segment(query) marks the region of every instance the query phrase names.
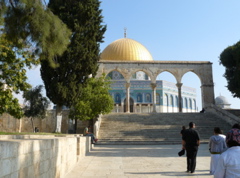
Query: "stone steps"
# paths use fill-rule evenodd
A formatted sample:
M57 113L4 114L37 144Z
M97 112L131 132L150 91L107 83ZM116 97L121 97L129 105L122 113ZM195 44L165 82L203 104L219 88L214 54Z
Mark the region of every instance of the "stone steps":
M97 142L96 144L99 145L172 145L177 144L181 145L181 141L180 138L177 142L177 140L173 140L167 141L169 140L155 141L150 141L144 140L146 141L138 140L124 141L118 140L120 141L116 140L102 140ZM201 139L201 144L207 144L209 140L203 139L202 141Z
M98 144L163 144L181 144L181 139L180 130L183 125L188 126L188 122L196 122L196 129L199 133L201 138L201 142L208 142L210 136L213 135L213 127L220 127L222 130L227 131L232 127L217 116L211 113L206 113L202 114L198 113L165 113L143 114L121 113L114 113L106 115L102 116L102 122L100 127Z

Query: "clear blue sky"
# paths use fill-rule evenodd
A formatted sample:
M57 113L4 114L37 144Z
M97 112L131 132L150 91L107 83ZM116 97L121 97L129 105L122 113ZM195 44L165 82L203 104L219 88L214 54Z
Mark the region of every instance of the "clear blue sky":
M104 22L107 26L104 42L101 46L101 51L109 44L116 40L124 37L124 28L127 28L127 37L136 40L145 46L152 55L154 60L202 61L209 61L213 63L213 72L215 97L221 95L226 97L231 104L231 108L240 108L239 104L240 100L233 97L226 87L226 80L223 76L225 68L219 64L219 57L221 52L227 47L236 43L240 38L240 0L187 0L102 0L101 9L103 10ZM200 110L201 107L201 98L200 81L196 75L192 73L188 73L183 79L182 84L196 88L198 93L198 99L197 103ZM32 71L28 72L29 82L34 86L42 83L37 69ZM166 80L176 82L174 78L166 72L159 76Z

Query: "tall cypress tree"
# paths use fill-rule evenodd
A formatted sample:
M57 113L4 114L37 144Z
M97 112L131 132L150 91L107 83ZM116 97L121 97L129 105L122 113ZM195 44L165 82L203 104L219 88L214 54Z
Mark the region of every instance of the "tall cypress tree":
M61 115L61 109L63 105L71 107L81 93L81 89L90 74L95 75L98 69L99 52L100 52L99 46L102 41L104 33L106 30L106 26L102 25L103 21L102 10L100 10L100 2L97 0L49 0L49 7L55 15L57 15L68 27L72 32L71 41L69 47L62 56L57 56L53 59L58 66L57 68L52 68L48 61L41 61L41 75L45 85L47 95L52 102L57 105L56 111L57 115ZM59 131L59 126L58 124L55 131Z

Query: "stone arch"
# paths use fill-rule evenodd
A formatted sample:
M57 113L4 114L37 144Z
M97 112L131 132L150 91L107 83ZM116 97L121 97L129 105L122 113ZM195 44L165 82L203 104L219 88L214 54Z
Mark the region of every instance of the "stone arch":
M156 80L162 79L160 77L160 76L168 73L169 74L173 77L176 81L172 81L170 82L175 82L176 84L177 81L176 75L170 70L164 70L158 73L160 74L157 75L157 79Z
M146 74L142 77L145 77L142 79L138 79L136 78L136 80L147 80L151 81L151 79L148 74L149 73L147 73L143 70L135 70L137 71L133 72L132 71L131 80L135 79L134 76L135 78L135 74L137 78L138 76L136 75L140 74ZM148 78L145 78L146 76Z
M137 110L141 110L143 112L150 112L152 105L151 107L152 99L152 93L149 92L152 90L151 85L151 80L149 76L147 75L150 74L145 71L147 70L138 69L134 70L133 68L129 73L128 75L131 76L129 80L128 81L129 84L131 89L130 96L131 97L134 99L135 99L134 102Z
M180 80L181 83L182 81L182 79L184 76L185 75L188 73L192 73L196 75L196 76L200 81L201 84L202 82L201 74L200 76L199 73L194 70L187 70L185 71L184 71L180 77L181 77Z
M181 84L182 82L184 86L192 87L190 88L186 88L185 91L186 89L189 93L193 94L195 92L196 94L196 106L197 104L198 108L202 108L203 99L201 94L202 92L202 84L201 80L198 75L194 72L190 71L186 72L185 72L181 79ZM197 106L195 109L195 113L197 110ZM194 87L195 91L193 91L192 91ZM191 110L190 106L189 109L190 110Z
M176 102L176 98L172 96L177 96L178 94L178 89L176 85L177 81L176 77L174 75L171 71L167 70L162 70L158 75L156 79L157 86L157 91L162 90L162 92L167 92L169 95L169 101L168 112L178 112L178 104L174 103Z
M107 71L107 73L104 73L107 75L104 77L109 77L110 74L114 72L120 73L118 74L122 76L123 76L123 80L126 80L124 76L121 72L121 70L115 69ZM111 79L112 79L112 78L111 77Z
M152 81L153 80L153 76L151 74L149 70L145 69L133 69L130 74L132 76L138 72L142 72L146 74L149 78L149 81Z
M110 79L111 80L125 80L124 76L121 74L122 73L117 70L111 70L113 71L109 71L106 75L105 77L107 78L108 76ZM119 77L123 77L122 78L118 78L118 79L113 77L116 77L113 75L116 75L117 73Z

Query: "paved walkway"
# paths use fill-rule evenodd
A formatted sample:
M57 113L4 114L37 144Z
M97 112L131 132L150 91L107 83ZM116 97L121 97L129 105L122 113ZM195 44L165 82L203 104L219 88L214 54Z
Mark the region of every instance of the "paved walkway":
M196 170L194 174L186 173L186 156L178 157L177 153L181 150L181 145L96 145L93 149L89 154L89 155L82 159L76 167L64 178L133 178L153 178L157 177L166 178L182 177L183 178L187 177L196 178L200 177L209 178L214 178L209 174L210 156L207 143L200 145L198 153Z

